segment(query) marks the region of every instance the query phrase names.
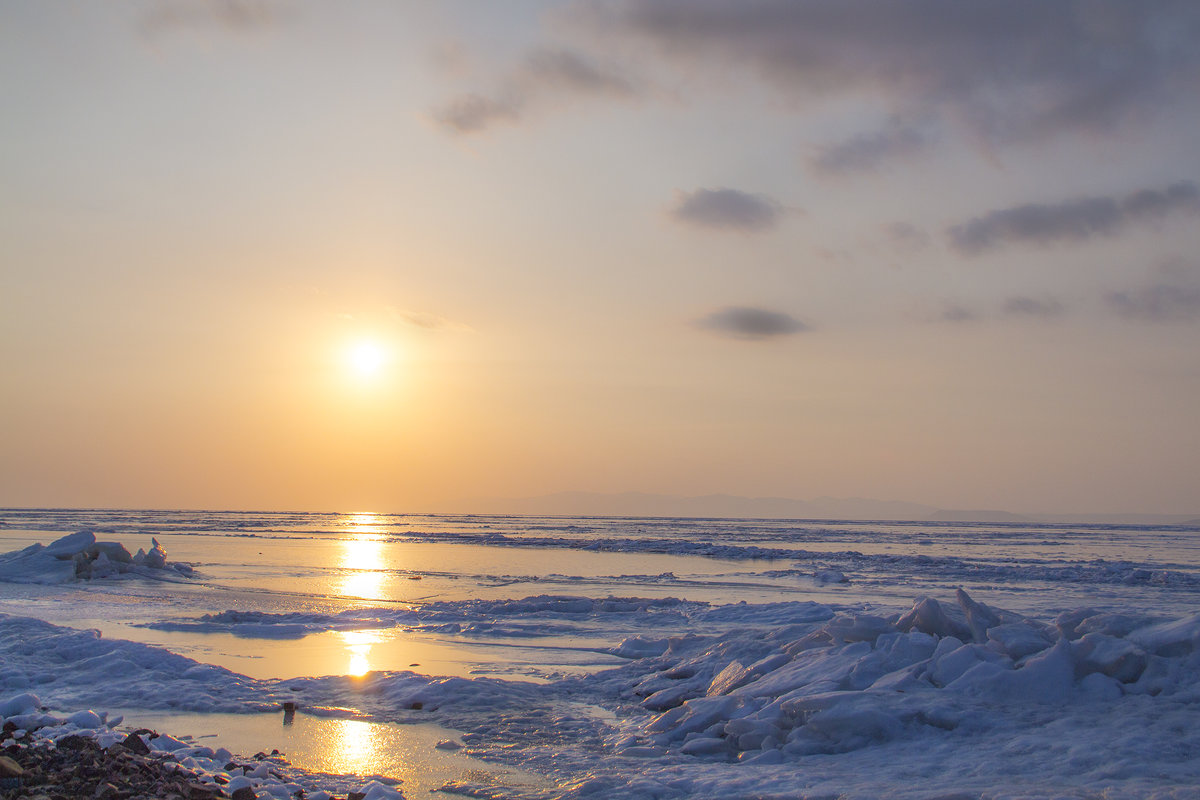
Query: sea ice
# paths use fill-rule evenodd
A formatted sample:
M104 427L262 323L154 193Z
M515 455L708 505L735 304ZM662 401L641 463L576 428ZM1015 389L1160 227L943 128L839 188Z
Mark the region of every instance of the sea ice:
M82 579L102 579L133 575L170 579L191 575L194 569L186 563L167 563L165 551L155 538L150 554L144 554L139 550L138 556L131 556L122 544L115 542L97 542L93 532L85 530L64 536L48 545L34 544L20 550L0 554L0 581L36 584L57 584Z

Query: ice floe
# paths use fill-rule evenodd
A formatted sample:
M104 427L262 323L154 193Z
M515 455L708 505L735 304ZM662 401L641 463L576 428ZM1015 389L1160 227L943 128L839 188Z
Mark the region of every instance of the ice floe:
M63 537L47 545L36 543L23 549L0 554L0 580L19 583L51 584L82 580L137 576L162 580L176 580L193 575L193 566L182 562L168 562L164 548L155 538L151 538L151 550L140 549L132 556L122 543L97 541L93 531L84 530Z

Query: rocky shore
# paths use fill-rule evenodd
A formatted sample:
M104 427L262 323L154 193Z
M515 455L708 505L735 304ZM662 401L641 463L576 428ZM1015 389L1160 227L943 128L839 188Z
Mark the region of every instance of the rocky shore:
M16 718L27 723L34 714L6 719L0 739L0 800L215 800L219 798L247 800L404 800L401 791L375 781L340 796L293 782L294 773L277 750L240 759L225 750L185 746L180 741L145 728L121 736L108 728L86 730L69 723L17 727ZM76 716L94 714L79 711Z
M256 800L256 789L243 785L230 789L231 779L217 774L211 782L202 781L169 755L152 755L140 735L158 736L153 731L140 731L130 734L124 741L102 749L94 740L78 735L64 737L54 744L44 741L31 746L9 745L0 758L0 796L4 800L78 800L85 797L100 800L210 800L227 797L233 800ZM227 773L245 775L260 770L265 762L263 754L259 754L258 761L231 761L224 766ZM310 797L302 787L290 796L304 800ZM362 800L367 793L353 792L345 800ZM330 797L322 791L320 797Z

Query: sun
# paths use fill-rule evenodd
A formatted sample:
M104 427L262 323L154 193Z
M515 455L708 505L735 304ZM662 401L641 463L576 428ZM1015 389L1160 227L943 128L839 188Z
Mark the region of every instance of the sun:
M348 368L355 374L364 378L372 377L380 373L388 360L388 354L385 348L376 340L364 339L351 344L345 352L345 358Z

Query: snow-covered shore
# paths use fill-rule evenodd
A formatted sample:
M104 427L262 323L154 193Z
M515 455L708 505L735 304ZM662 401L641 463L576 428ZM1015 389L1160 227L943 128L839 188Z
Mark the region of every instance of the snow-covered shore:
M375 533L328 538L270 539L159 534L177 560L124 569L93 569L114 545L74 534L44 546L28 535L6 556L0 624L0 701L31 694L57 722L92 708L98 737L128 733L106 723L122 711L151 713L189 749L189 725L224 714L274 722L286 702L320 724L393 728L385 723L425 723L431 733L419 746L442 758L462 759L463 768L422 787L475 797L683 799L709 798L1075 799L1200 798L1200 618L1195 609L1198 538L1179 536L1161 551L1147 551L1142 533L1081 532L1082 545L1035 530L1004 531L996 552L977 544L965 527L949 542L866 541L860 551L815 541L803 551L770 543L788 531L765 531L762 539L716 541L723 547L784 549L793 563L740 558L695 542L613 537L618 552L535 542L551 531L509 538L520 544L436 544L422 550ZM343 793L366 779L315 775L278 763L282 782ZM442 673L429 643L463 653L454 671ZM587 536L565 526L550 538L587 544ZM349 772L377 772L368 747ZM495 767L494 781L482 780L467 764ZM238 666L265 663L272 653L290 654L255 672ZM607 572L613 564L643 569L645 575ZM408 603L392 599L395 587L416 591ZM547 565L569 564L574 574L547 574ZM251 726L225 720L226 731ZM410 760L423 770L419 747Z
M18 617L0 617L0 693L33 693L60 708L153 707L202 711L260 712L290 701L314 713L352 713L377 720L433 720L467 731L462 741L468 754L550 775L563 797L823 796L912 798L957 792L966 797L1193 797L1200 782L1200 615L1172 619L1080 609L1040 621L988 607L961 593L948 603L925 597L893 614L870 614L807 602L760 607L736 605L700 611L738 624L722 634L627 638L611 649L630 660L622 667L541 685L518 681L430 677L407 671L258 681L152 647ZM602 614L603 604L575 598L531 598L489 610L492 615L543 619ZM31 703L13 699L4 711L18 726L31 727Z

